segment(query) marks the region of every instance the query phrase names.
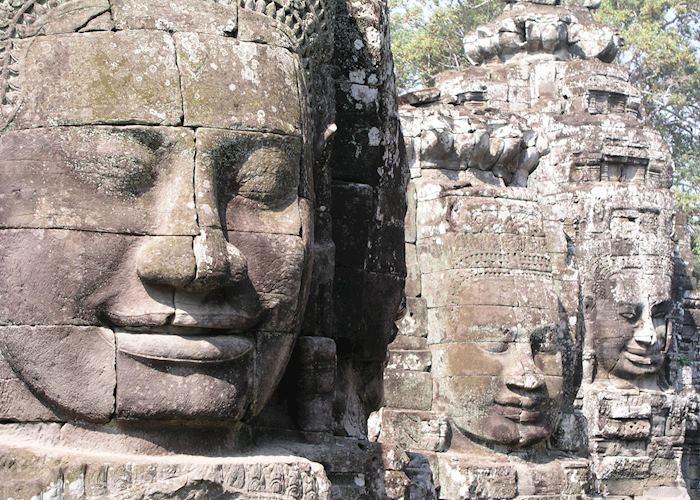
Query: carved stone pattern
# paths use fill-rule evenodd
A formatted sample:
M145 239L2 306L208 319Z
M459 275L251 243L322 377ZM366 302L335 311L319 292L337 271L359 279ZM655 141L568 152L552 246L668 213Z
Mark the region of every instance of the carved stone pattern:
M326 2L322 0L240 0L239 7L261 13L276 20L287 29L292 38L298 45L300 53L305 60L313 59L317 51L329 34L329 27Z

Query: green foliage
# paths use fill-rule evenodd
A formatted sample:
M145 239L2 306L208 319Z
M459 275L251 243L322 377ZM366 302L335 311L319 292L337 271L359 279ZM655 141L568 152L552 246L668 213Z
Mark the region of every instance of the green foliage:
M695 256L695 270L700 272L700 56L700 0L605 0L596 15L598 20L619 30L627 45L620 61L630 66L633 81L643 93L648 114L653 125L673 147L673 158L676 166L675 191L680 206L687 212L694 237L693 252Z
M480 25L486 23L502 11L503 3L499 0L474 0L474 4L459 0L431 0L423 2L416 0L390 0L392 29L392 46L397 69L397 82L400 90L408 90L416 87L429 85L431 77L440 72L451 69L460 69L466 66L467 62L463 52L463 37Z
M630 67L633 83L642 91L650 121L672 147L676 167L675 190L679 204L687 211L695 241L696 271L700 272L700 0L603 0L602 6L595 14L596 20L619 30L627 44L618 61ZM444 70L465 68L467 64L462 52L463 36L498 16L503 8L502 0L391 0L393 44L399 88L405 90L430 84L430 77Z

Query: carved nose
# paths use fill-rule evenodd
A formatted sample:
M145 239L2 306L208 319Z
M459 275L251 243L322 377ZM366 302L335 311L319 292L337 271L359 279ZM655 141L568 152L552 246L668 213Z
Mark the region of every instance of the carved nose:
M645 346L652 346L657 342L656 331L648 325L645 324L643 328L637 329L634 334L634 340L639 344Z
M506 368L505 377L506 386L511 390L516 393L524 391L531 392L539 391L545 387L545 382L544 375L535 364L528 345L524 344L521 349L516 349L518 358L511 361L510 365Z
M156 285L166 285L178 288L184 287L195 279L196 273L196 263L192 246L192 236L158 236L148 238L138 251L137 258L137 272L142 281Z
M240 250L225 239L222 231L209 228L202 228L200 235L196 236L193 242L193 251L196 263L196 273L194 279L186 288L193 290L210 289L235 285L247 277L247 262Z
M241 252L224 238L223 232L210 229L202 229L201 234L193 238L189 236L165 236L151 237L140 249L137 256L137 272L141 280L149 284L166 286L193 291L204 291L233 285L239 282L247 276L247 262Z
M509 389L513 390L514 388L529 391L536 391L544 387L545 383L543 375L536 371L532 371L528 370L518 374L514 374L509 377L506 383Z

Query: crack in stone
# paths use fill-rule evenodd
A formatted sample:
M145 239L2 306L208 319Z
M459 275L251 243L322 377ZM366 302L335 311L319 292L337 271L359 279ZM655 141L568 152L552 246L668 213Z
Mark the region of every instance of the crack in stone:
M168 34L172 43L174 51L174 56L175 64L177 72L178 80L178 87L180 95L180 112L181 112L179 125L184 127L185 121L184 98L184 93L182 77L180 66L177 42L172 34ZM196 143L196 137L195 140ZM196 147L195 150L196 153Z

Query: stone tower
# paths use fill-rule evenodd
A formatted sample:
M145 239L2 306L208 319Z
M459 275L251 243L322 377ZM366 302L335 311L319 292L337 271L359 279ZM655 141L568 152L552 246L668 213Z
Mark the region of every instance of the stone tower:
M509 1L500 17L465 37L464 46L470 68L436 75L435 86L402 96L400 110L411 174L406 232L407 267L406 307L385 375L386 405L375 417L375 433L389 461L387 479L397 499L406 494L439 498L478 497L518 498L533 495L599 495L653 498L680 498L698 494L694 454L696 343L687 233L670 191L673 167L669 150L658 133L648 126L640 94L630 82L628 70L614 63L622 43L615 32L594 22L595 1ZM553 315L545 297L555 294Z

